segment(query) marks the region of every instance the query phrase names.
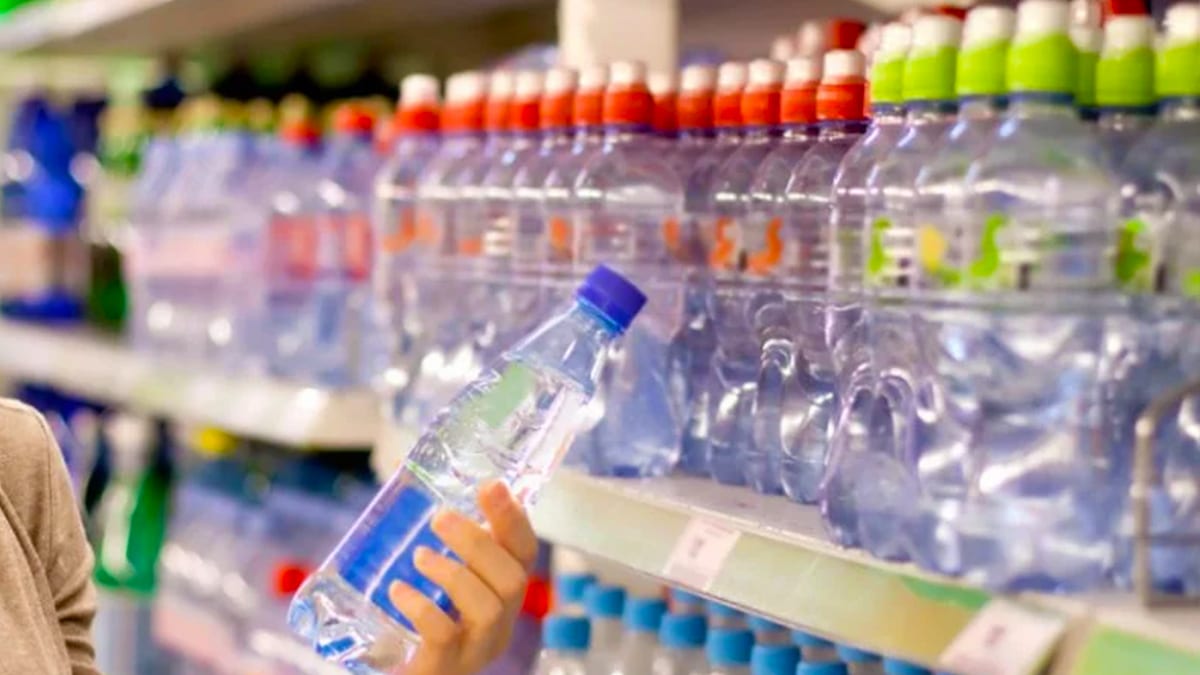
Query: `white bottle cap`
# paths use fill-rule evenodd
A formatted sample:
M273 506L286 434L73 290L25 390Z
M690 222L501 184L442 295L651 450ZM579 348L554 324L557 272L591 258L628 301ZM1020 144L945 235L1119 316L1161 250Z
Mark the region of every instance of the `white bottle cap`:
M732 61L721 64L718 70L717 79L717 89L720 91L736 91L744 89L748 78L748 69L745 63Z
M638 85L646 83L647 73L644 62L633 60L617 61L610 65L609 76L609 86L614 87Z
M962 34L962 23L953 17L937 14L928 14L920 17L916 22L912 31L912 43L909 51L919 51L934 50L949 46L957 48L961 44Z
M780 86L783 81L785 67L783 63L770 59L756 59L749 64L748 85L754 87Z
M822 69L819 59L810 57L795 57L787 62L786 73L786 83L793 86L820 82Z
M824 21L816 20L808 20L801 25L797 33L797 53L806 56L820 55L826 51L826 27Z
M1090 26L1078 25L1074 25L1069 28L1069 35L1072 42L1080 53L1098 54L1101 48L1103 40L1103 34L1101 30Z
M797 46L795 41L791 35L782 35L775 38L771 46L770 55L773 60L786 61L794 57L797 52Z
M580 73L579 80L579 91L593 91L602 90L606 88L609 78L609 69L605 66L594 65L583 68Z
M402 79L400 101L402 105L408 106L421 105L436 105L439 100L440 85L436 78L427 74L410 74Z
M1110 18L1104 27L1103 53L1115 54L1131 50L1150 47L1154 39L1154 26L1150 17L1142 15L1119 15Z
M497 70L491 74L489 82L489 98L500 100L511 98L514 92L516 76L511 70Z
M540 71L530 70L522 70L516 75L515 94L516 99L527 100L539 98L542 94L544 77Z
M861 34L857 43L856 48L865 55L869 56L874 54L880 45L882 37L883 24L877 22L873 22L868 25L866 30Z
M1015 27L1016 15L1014 11L1008 7L992 6L978 6L968 12L963 30L963 49L986 44L1011 41Z
M1070 9L1068 4L1059 0L1025 0L1018 6L1016 35L1018 39L1025 40L1051 34L1064 34L1068 30L1070 14Z
M889 61L906 57L911 43L911 29L905 24L897 22L890 22L883 27L875 57L876 61Z
M576 89L579 77L579 73L575 69L566 67L554 67L547 71L545 75L544 88L547 95L553 96L571 93Z
M662 96L674 94L678 91L677 76L675 73L656 72L651 72L648 78L648 88L653 96Z
M1200 40L1200 3L1192 2L1177 2L1167 10L1164 22L1166 44L1185 43Z
M450 77L447 83L447 97L448 103L456 104L469 103L480 100L486 96L488 80L483 73L476 71L468 71L458 73Z
M710 92L715 89L717 76L715 67L704 65L692 65L684 68L681 74L681 91L691 93Z
M865 58L858 50L835 50L828 52L824 55L823 72L823 81L832 81L864 77L866 71Z

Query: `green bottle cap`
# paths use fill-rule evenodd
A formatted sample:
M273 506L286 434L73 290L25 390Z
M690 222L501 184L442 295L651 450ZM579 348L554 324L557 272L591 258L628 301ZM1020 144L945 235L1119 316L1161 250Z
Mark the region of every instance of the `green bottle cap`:
M1027 0L1018 7L1018 26L1016 38L1008 56L1007 67L1008 89L1014 93L1052 93L1075 94L1077 86L1077 50L1067 34L1068 7L1066 3L1049 0Z
M1177 3L1168 11L1165 22L1166 32L1164 42L1157 55L1155 84L1157 96L1162 98L1171 97L1200 96L1200 7L1187 3Z
M1112 17L1105 26L1105 45L1097 66L1096 77L1096 103L1102 106L1145 107L1154 104L1154 56L1151 46L1154 28L1149 17L1128 15Z
M897 23L890 23L885 26L882 32L880 45L872 65L870 81L870 98L872 103L884 103L897 104L903 100L903 82L906 58L910 41L910 32L907 26Z
M962 50L958 58L956 80L957 93L960 97L977 96L994 96L1006 93L1006 63L1015 21L1015 13L1010 8L995 6L981 6L973 9L968 13L964 29Z
M909 101L946 101L955 99L955 80L958 46L961 39L961 23L950 17L939 15L926 15L917 20L913 30L913 44L905 64L902 86L904 100Z

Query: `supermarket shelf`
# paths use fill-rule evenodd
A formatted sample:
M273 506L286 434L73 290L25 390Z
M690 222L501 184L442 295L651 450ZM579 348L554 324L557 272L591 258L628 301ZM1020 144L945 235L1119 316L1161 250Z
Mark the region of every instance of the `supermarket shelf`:
M1146 610L1126 594L1076 598L1029 595L1006 598L904 565L884 563L828 543L816 509L701 480L679 477L642 481L597 479L566 469L550 483L534 512L535 526L542 537L596 557L609 559L674 585L686 586L729 603L826 636L886 654L897 655L934 667L967 626L993 602L1008 602L1026 612L1051 617L1067 628L1053 659L1053 672L1060 675L1114 675L1138 672L1200 673L1200 610ZM735 544L713 576L703 582L667 569L674 549L691 523L698 520L738 534Z
M53 329L0 320L0 372L11 377L46 384L89 398L123 404L151 413L209 425L252 438L294 446L328 449L368 449L375 440L379 424L379 410L374 396L368 391L330 391L263 378L237 378L196 368L173 367L136 353L115 340L78 331Z

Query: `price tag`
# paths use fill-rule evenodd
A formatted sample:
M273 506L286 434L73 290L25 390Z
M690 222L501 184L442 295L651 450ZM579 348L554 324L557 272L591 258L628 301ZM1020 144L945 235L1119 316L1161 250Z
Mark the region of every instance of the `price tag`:
M942 669L966 675L1035 675L1040 672L1067 627L1063 617L1032 611L1008 600L994 599L980 611L941 656L940 663Z
M708 590L717 577L741 535L740 531L699 518L693 518L680 536L664 569L665 576L684 585L701 590Z

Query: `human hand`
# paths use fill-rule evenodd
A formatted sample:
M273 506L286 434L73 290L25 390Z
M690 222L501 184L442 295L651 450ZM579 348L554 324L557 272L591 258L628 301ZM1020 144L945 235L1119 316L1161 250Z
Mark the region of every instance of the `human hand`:
M461 618L456 622L425 596L404 582L395 581L389 589L391 602L412 624L423 641L403 675L474 675L503 653L510 642L515 622L523 602L529 573L537 557L538 543L525 511L502 482L490 482L478 492L478 503L488 523L488 529L455 512L441 511L432 520L432 529L463 562L459 562L424 548L415 553L416 567L425 577L445 590L459 612Z

